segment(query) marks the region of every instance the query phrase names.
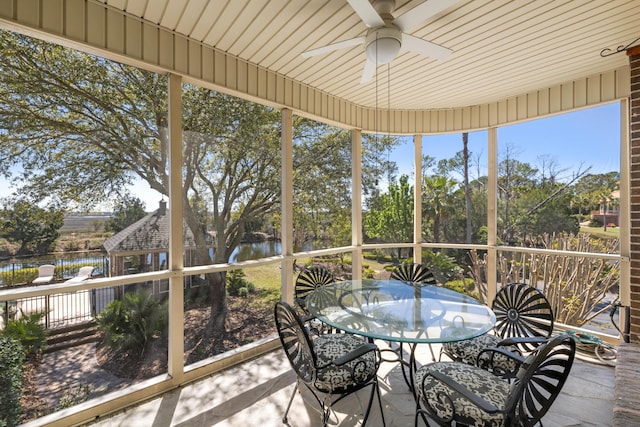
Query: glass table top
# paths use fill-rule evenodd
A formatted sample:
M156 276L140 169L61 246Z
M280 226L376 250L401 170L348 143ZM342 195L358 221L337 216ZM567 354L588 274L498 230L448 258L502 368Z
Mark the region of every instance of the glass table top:
M484 334L493 328L496 317L489 307L470 297L445 288L434 286L421 286L408 282L392 280L351 280L332 283L318 288L307 297L306 302L307 310L321 321L335 328L376 339L401 342L418 343L440 343L467 339Z

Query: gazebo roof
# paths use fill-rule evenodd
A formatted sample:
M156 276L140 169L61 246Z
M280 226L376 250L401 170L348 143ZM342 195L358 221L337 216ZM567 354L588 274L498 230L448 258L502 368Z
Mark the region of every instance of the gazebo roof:
M147 215L106 240L103 245L108 254L112 255L118 253L144 253L167 251L169 246L169 216L166 207L166 202L162 201L158 210ZM184 244L185 248L195 247L194 237L191 231L185 224L183 228Z

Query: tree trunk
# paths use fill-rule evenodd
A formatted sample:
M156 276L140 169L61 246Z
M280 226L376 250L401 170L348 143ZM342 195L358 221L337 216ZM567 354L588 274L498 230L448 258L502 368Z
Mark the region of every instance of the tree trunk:
M469 182L469 162L468 139L468 133L462 133L463 145L464 171L464 181L465 203L466 225L466 243L471 243L472 238L472 234L471 211L471 198Z
M211 315L206 330L206 335L208 338L221 337L225 331L225 323L227 312L226 289L226 277L225 272L217 272L215 273L208 273L206 276L208 283L209 281L211 304Z
M227 312L226 289L226 276L224 272L218 272L214 273L207 273L205 277L209 285L211 302L211 312L205 334L205 339L216 339L222 337L225 332L225 323ZM217 234L213 260L210 258L206 235L200 226L196 215L189 204L187 199L184 204L184 218L194 237L196 245L194 257L194 265L206 265L216 261L220 256L224 256L224 250L225 246L224 234Z

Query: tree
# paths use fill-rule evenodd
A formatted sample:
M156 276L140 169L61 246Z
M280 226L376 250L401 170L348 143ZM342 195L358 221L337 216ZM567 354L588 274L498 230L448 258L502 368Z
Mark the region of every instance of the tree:
M363 219L364 230L368 237L381 239L382 241L405 242L411 241L413 236L413 211L414 207L413 198L413 186L409 184L407 175L402 175L399 179L398 184L394 181L389 183L388 192L380 195L371 200L368 211Z
M1 139L0 165L18 164L23 172L22 192L37 199L45 195L55 200L87 207L117 195L136 177L145 180L152 189L168 196L167 77L158 74L95 57L59 46L4 31L0 33L0 51L12 61L3 61L0 81L0 128L5 130ZM196 246L193 262L197 264L224 263L239 243L247 223L270 212L278 204L280 171L279 142L279 114L276 110L186 83L183 87L183 192L182 196L184 221L193 233ZM211 337L220 336L225 332L226 302L224 273L206 275L211 289L212 311L208 332ZM207 234L202 227L201 208L203 200L211 212L215 251L213 260L209 257Z
M42 208L27 200L19 200L10 205L6 204L0 214L0 232L7 240L19 243L18 254L23 254L29 252L42 253L46 253L50 251L59 235L59 231L64 223L64 211L51 207L48 209Z
M425 189L423 193L424 200L423 204L425 212L432 222L433 230L433 236L434 242L440 242L440 237L441 223L453 210L453 203L452 196L457 183L446 176L433 176L424 178L423 183Z
M517 234L517 225L520 220L520 214L521 210L517 205L518 198L535 185L535 177L538 171L529 164L515 159L515 149L511 146L507 145L502 158L498 166L498 188L499 216L499 237L505 242L514 242Z
M146 215L144 204L140 199L134 196L125 195L114 204L114 210L112 215L105 223L105 230L116 233L124 229L128 226L134 223Z
M468 133L466 132L462 134L463 148L463 162L464 166L463 181L465 197L465 215L466 219L465 228L465 243L471 243L472 239L472 231L471 208L471 189L469 183L469 161L468 138Z
M588 174L583 176L577 183L574 190L575 196L573 200L576 204L579 204L580 208L585 207L588 209L598 208L601 204L604 207L603 214L605 232L607 226L606 215L609 204L616 202L612 197L613 191L619 187L619 182L620 178L618 172L613 171L602 174Z
M36 199L45 196L55 200L87 207L111 199L136 178L146 181L151 188L168 197L168 178L167 77L152 72L121 64L9 32L0 31L0 50L6 59L0 66L0 130L0 165L18 165L23 173L15 179L25 182L20 191ZM226 263L249 226L280 211L280 113L274 109L190 84L184 84L182 96L183 142L182 198L184 223L193 233L196 248L192 260L194 265ZM226 298L224 273L210 273L205 276L211 291L211 315L207 330L208 337L218 338L225 332ZM350 154L350 147L346 154L342 148L338 154L345 160ZM305 154L319 158L315 147ZM214 236L212 258L209 236ZM328 143L332 137L319 140L320 145ZM349 176L349 169L337 164L345 173ZM362 180L369 182L374 178L369 176ZM307 130L316 126L305 123Z

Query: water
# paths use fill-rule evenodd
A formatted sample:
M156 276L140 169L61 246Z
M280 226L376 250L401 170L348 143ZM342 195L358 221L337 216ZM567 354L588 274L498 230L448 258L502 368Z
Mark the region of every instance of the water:
M9 260L0 262L0 273L5 273L28 267L37 267L44 264L53 264L59 267L80 262L95 264L97 269L93 273L108 273L108 255L86 253L55 256L50 255L46 256ZM233 252L228 262L232 263L270 257L282 254L282 245L280 241L266 241L240 244ZM167 256L166 251L159 254L160 265L166 266ZM301 250L312 250L311 245L306 246ZM147 264L151 265L151 254L147 258ZM102 270L102 265L105 265L104 272ZM211 256L214 254L211 249Z
M262 242L248 243L239 245L232 253L229 262L231 263L252 260L274 256L282 254L282 245L280 241L264 241Z
M85 254L60 255L58 256L52 255L0 261L0 273L29 267L34 268L44 264L52 264L59 266L76 262L91 263L101 265L109 257L105 255L91 254L83 253ZM282 253L282 245L280 241L265 241L263 242L247 243L239 245L233 252L230 258L230 262L237 262L274 256ZM166 263L166 253L160 253L160 261ZM148 263L152 263L149 258Z
M38 256L26 258L11 259L6 261L0 261L0 272L3 272L25 268L36 268L44 264L52 264L58 266L63 266L76 263L92 263L98 265L102 264L108 257L105 255L94 253L78 253L76 254Z

